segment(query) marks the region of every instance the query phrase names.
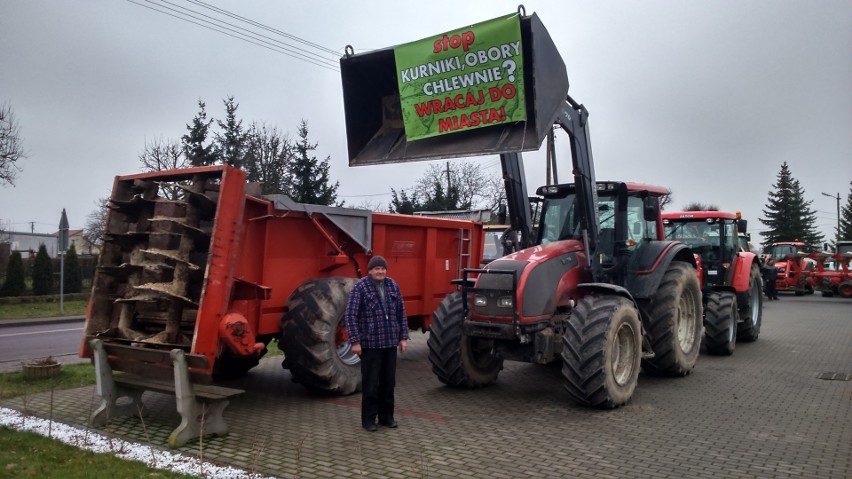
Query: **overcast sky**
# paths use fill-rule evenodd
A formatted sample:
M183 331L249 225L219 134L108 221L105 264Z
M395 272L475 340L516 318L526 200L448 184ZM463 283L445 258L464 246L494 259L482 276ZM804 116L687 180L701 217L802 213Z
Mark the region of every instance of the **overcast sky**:
M844 205L852 177L852 1L690 1L526 1L526 13L536 12L550 32L568 68L571 96L588 107L597 179L655 183L673 190L673 210L695 201L743 212L753 233L764 228L758 219L785 160L817 212L819 228L832 239L837 201L820 193L839 194ZM62 208L66 208L72 230L83 227L98 198L108 196L114 176L136 173L146 140L180 139L203 98L210 116L223 118L222 99L233 94L245 126L254 120L276 126L294 137L301 118L306 120L319 158L331 157L331 176L340 182L339 195L349 205L389 203L391 188L408 188L427 169L428 163L348 167L340 73L197 26L128 1L0 0L0 103L11 103L30 157L20 161L21 172L15 187L0 186L0 224L15 231L56 232ZM288 2L207 0L210 4L340 53L350 43L357 53L405 43L517 11L518 2L494 1L364 2L342 1ZM546 179L543 153L525 154L526 173L531 192ZM561 182L570 182L566 137L561 137ZM496 157L478 157L484 168L499 173ZM206 13L211 12L184 0L160 0Z

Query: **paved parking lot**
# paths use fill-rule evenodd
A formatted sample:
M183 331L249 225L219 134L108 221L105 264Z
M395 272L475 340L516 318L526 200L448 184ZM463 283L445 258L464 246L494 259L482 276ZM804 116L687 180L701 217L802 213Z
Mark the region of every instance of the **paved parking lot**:
M233 401L224 413L232 432L226 437L206 439L203 444L204 459L278 477L390 478L647 477L757 477L852 478L852 381L818 379L822 372L852 374L852 301L817 296L782 296L781 301L764 303L764 325L758 342L738 345L732 357L701 356L692 375L674 380L641 375L636 393L628 406L606 412L574 406L562 388L559 368L508 362L496 385L480 390L454 390L442 386L429 370L425 335L413 334L413 347L399 361L397 400L399 429L367 433L359 425L360 395L338 398L313 396L292 382L277 358L268 359L235 386L246 388L248 394ZM108 426L108 433L139 442L165 446L170 431L179 423L172 397L146 392L145 400L150 412L143 428L138 418L123 419ZM93 387L55 393L52 415L59 421L83 427L95 401ZM26 411L46 418L50 412L49 394L27 398ZM24 410L22 399L6 401L3 406ZM180 449L187 454L197 454L200 447L196 444Z

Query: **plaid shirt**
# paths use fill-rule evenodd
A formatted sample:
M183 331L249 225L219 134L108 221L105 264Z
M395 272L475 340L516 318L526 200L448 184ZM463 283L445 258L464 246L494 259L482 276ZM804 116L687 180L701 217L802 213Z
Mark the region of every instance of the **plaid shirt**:
M392 279L385 277L384 282L386 305L382 306L374 280L367 276L357 282L350 293L344 318L344 324L349 335L349 343L354 344L360 343L363 348L396 348L401 340L409 340L407 319L400 289Z

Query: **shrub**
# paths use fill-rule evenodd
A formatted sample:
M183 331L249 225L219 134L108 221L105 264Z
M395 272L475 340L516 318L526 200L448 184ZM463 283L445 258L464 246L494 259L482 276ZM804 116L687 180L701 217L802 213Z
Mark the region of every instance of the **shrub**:
M64 293L79 293L82 289L82 283L83 277L81 265L73 242L65 255L64 274Z
M20 296L25 290L25 278L23 261L20 252L15 252L11 253L7 268L6 279L0 291L0 296Z
M33 279L33 295L45 295L52 294L53 284L53 267L52 262L47 252L46 247L42 244L37 252L33 266L32 281Z

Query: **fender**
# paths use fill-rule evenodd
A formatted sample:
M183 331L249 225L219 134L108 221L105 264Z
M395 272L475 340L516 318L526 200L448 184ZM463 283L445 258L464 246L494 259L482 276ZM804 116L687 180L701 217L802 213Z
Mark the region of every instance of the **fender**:
M606 294L615 294L624 297L632 302L638 309L638 305L629 290L620 286L608 283L581 283L576 286L577 291L582 293L583 295L595 292L602 292Z
M694 255L687 245L677 241L653 241L641 243L634 253L628 266L628 273L626 281L626 286L635 299L648 299L656 292L669 265L673 261L681 261L689 264L696 268L697 266Z
M735 260L734 265L732 286L736 292L741 293L748 291L750 284L750 274L752 266L755 264L756 256L754 253L746 252L738 252Z

